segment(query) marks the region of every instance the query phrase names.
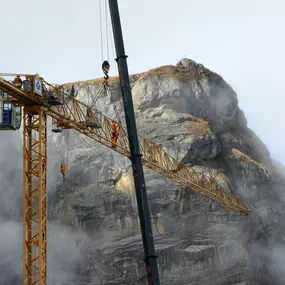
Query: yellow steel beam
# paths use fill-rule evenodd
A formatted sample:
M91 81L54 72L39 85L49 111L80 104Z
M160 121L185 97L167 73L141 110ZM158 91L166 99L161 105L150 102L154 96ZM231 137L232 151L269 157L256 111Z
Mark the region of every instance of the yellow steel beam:
M41 106L26 106L24 109L23 144L23 233L23 285L47 285L47 115Z
M28 100L34 101L37 104L43 105L44 110L53 118L53 122L57 122L61 127L74 129L81 133L106 146L112 149L111 134L111 119L104 115L99 110L91 109L85 104L65 94L61 88L55 87L45 82L46 88L54 91L62 101L62 105L56 106L47 106L43 98L34 94L26 93L4 80L0 78L0 90L6 92L13 97L19 100L19 104ZM211 177L201 175L193 168L189 167L173 158L166 152L150 141L140 136L139 135L141 153L143 156L143 161L144 165L197 192L222 204L226 207L232 210L248 214L250 211L242 200L238 197L220 187L218 181ZM119 135L116 148L114 150L123 155L129 157L130 155L127 131L123 125L120 125ZM92 121L100 125L100 128L90 129L87 123L90 118L90 113ZM89 118L86 114L89 113Z
M18 99L19 103L22 105L27 105L44 104L44 98L41 96L37 94L31 92L27 93L13 85L13 84L0 77L0 90L11 96L16 99Z
M14 98L0 98L0 101L13 101L17 102L18 100Z
M217 179L207 176L201 175L194 169L178 161L152 142L139 135L140 147L144 165L197 192L222 204L229 209L248 214L250 211L242 200L238 197L220 187ZM73 98L72 99L62 93L63 105L59 106L54 106L47 109L47 114L54 118L62 127L73 129L112 149L111 134L111 126L112 120L103 114L98 110L92 108L93 121L100 125L100 128L92 129L88 127L87 109L90 114L90 107ZM114 150L127 157L130 156L127 131L125 127L120 124L119 135L116 148Z

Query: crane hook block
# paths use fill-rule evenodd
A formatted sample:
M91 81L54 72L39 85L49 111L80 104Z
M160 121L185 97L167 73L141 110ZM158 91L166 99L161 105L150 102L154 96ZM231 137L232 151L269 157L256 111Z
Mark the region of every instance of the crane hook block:
M68 172L68 165L64 163L61 163L61 171L62 175L66 175Z
M103 77L107 80L109 78L108 73L110 69L110 65L108 61L104 61L102 65L102 69L105 76Z

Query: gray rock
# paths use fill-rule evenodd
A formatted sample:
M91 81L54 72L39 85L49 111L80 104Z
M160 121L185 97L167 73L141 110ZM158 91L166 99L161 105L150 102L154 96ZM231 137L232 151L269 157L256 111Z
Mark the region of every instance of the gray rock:
M244 199L252 211L248 217L226 210L217 203L177 184L157 173L145 168L145 177L161 280L163 285L267 285L284 285L285 275L282 266L284 259L284 182L283 170L272 161L266 147L248 126L245 117L239 107L236 93L219 75L189 59L183 59L174 66L165 66L132 76L131 81L134 105L139 133L164 148L174 157L208 175L215 175L223 187ZM70 267L76 276L74 284L146 284L145 269L135 196L129 160L106 148L86 139L83 135L64 133L66 158L60 157L60 135L50 134L49 156L50 198L50 218L64 227L70 227L73 231L88 234L79 250L84 253L79 262L72 264L66 261L67 266L60 271L68 273ZM113 94L111 99L104 94L98 97L100 86L98 81L82 82L65 86L67 92L88 104L98 96L95 106L110 117L123 120L123 109L118 81L110 79ZM61 159L66 159L71 170L63 183L59 174ZM10 268L6 263L5 275L11 283L13 275L6 272ZM63 259L69 260L67 253L63 252ZM74 242L70 240L71 245L77 244L77 237Z

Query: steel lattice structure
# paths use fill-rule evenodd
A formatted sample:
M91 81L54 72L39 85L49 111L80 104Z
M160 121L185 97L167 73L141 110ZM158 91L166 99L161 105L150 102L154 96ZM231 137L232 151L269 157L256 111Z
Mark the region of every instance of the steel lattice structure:
M41 96L33 92L25 92L4 79L0 77L0 91L11 96L18 106L24 106L23 151L23 197L24 217L23 244L24 260L23 271L24 285L47 285L47 160L47 116L52 116L53 124L60 128L73 129L101 144L114 150L126 157L130 157L128 135L125 127L120 123L118 140L116 144L116 148L112 148L111 133L111 124L113 120L103 114L98 110L90 107L64 93L61 86L52 86L43 80L43 85L46 92L51 92L60 100L61 104L55 106L51 105ZM182 163L175 159L157 145L143 137L139 136L140 149L144 165L153 170L203 195L220 203L230 210L238 211L247 215L250 211L240 198L223 189L214 178L201 175L194 169ZM27 79L32 75L26 75ZM89 123L93 124L92 129Z

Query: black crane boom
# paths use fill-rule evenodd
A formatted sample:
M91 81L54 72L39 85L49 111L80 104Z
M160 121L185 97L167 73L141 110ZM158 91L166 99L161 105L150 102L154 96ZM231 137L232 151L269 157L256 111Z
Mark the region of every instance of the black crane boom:
M109 0L109 7L110 11L117 58L116 59L118 67L121 88L124 106L125 117L130 149L133 174L140 222L145 258L148 280L148 285L158 285L160 284L155 250L148 203L143 168L142 160L140 152L139 144L132 98L128 68L124 47L118 4L117 0Z

